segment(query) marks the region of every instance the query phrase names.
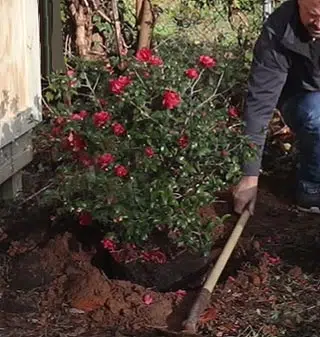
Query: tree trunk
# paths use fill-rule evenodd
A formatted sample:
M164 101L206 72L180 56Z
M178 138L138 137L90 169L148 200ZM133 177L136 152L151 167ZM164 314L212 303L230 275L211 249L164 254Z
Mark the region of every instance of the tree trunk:
M139 30L140 29L139 25L141 22L141 17L142 11L144 0L136 0L136 26L137 26Z
M90 50L91 40L92 36L91 35L90 27L91 23L91 16L90 9L82 4L81 1L76 0L72 0L69 7L72 16L76 25L76 45L79 56L84 58L88 57L88 54Z
M138 43L138 47L137 49L139 50L143 48L149 48L151 47L151 43L154 25L154 16L152 11L152 7L151 0L143 0L142 7L138 8L137 4L137 8L140 12L140 18L138 17L139 36ZM139 0L137 0L138 4Z

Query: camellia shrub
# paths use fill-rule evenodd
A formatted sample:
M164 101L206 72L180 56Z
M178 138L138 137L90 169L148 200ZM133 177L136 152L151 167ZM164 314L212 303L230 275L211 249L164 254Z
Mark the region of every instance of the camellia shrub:
M156 229L164 231L175 244L206 252L211 248L213 230L216 222L214 218L207 219L201 218L199 209L215 201L216 193L225 189L239 179L241 162L255 154L251 145L242 134L242 125L237 108L228 105L228 100L219 89L223 80L223 74L216 59L209 55L199 55L188 64L168 63L151 50L143 49L124 60L121 69L96 63L76 62L74 67L65 74L52 74L46 92L50 121L50 139L59 163L55 186L47 194L58 201L62 212L69 212L78 218L80 225L89 226L93 223L101 227L106 233L106 245L118 242L143 245Z

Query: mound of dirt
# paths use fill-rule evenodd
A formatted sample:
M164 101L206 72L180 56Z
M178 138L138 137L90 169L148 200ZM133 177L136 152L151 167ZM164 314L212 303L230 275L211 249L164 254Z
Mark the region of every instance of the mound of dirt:
M179 325L185 317L185 309L191 306L184 303L192 300L194 296L191 292L185 297L183 292L169 292L164 294L127 281L108 279L102 271L92 265L91 261L95 251L87 252L83 251L70 232L53 237L44 247L14 257L10 264L10 278L9 282L10 290L6 291L2 305L10 306L12 302L12 293L18 290L25 295L14 300L12 312L41 312L49 308L57 308L67 305L73 313L87 313L89 318L98 326L120 326L130 329L138 329L149 325L163 327L169 324ZM32 302L28 294L38 292ZM175 319L169 320L175 314Z

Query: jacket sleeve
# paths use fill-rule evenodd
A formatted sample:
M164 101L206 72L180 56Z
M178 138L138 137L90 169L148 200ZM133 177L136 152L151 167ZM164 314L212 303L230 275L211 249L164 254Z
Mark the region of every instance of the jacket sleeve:
M274 110L277 105L280 95L286 81L289 67L289 63L287 58L284 53L280 44L271 30L265 25L254 47L253 54L253 58L248 83L248 90L244 112L245 134L249 137L250 141L258 147L258 157L251 161L243 163L243 171L244 175L258 176L261 164L262 155L265 142L267 129Z

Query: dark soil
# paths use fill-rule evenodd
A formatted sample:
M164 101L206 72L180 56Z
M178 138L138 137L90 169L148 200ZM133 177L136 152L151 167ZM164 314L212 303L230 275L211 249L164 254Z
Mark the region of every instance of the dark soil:
M216 249L209 260L182 255L164 265L149 265L144 264L128 266L121 272L108 253L99 251L92 242L100 242L99 233L78 231L69 219L58 222L53 220L54 210L39 208L35 199L19 207L15 206L2 208L0 216L0 295L0 336L13 337L25 336L36 337L65 337L80 336L84 337L127 336L185 336L180 332L181 324L188 314L208 271L220 252L237 219L235 214L223 229L222 239L214 245ZM204 312L199 321L198 334L202 336L285 336L289 337L320 336L320 318L318 311L320 304L320 285L319 254L320 250L319 217L300 213L291 206L294 187L291 176L278 174L276 178L263 178L261 185L255 215L250 219L243 235L224 272L213 294L209 308ZM224 195L225 203L219 203L213 211L222 214L232 211L230 196ZM186 295L178 290L186 290ZM150 279L145 279L147 273Z

